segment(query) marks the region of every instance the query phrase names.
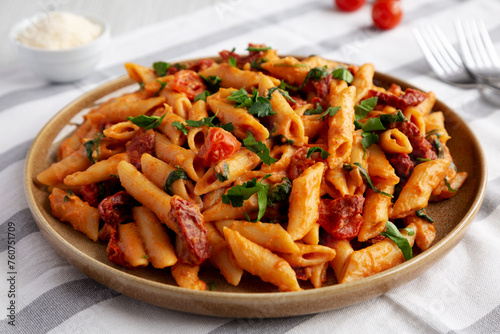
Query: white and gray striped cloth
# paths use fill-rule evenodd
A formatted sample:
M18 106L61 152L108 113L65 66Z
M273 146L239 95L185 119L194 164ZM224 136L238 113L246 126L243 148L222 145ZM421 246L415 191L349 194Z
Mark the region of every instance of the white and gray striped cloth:
M11 333L293 333L369 332L376 333L500 333L500 168L495 167L500 161L500 109L483 100L477 90L463 90L449 86L436 79L430 71L411 33L411 28L419 24L436 23L456 43L453 21L456 17L477 17L484 21L498 50L500 45L500 2L488 0L423 0L403 1L404 21L394 30L383 32L371 28L370 5L351 15L334 11L331 0L250 1L234 0L216 0L212 6L189 15L153 25L114 38L97 71L81 81L73 84L51 85L36 78L21 66L0 70L0 272L0 333ZM50 247L37 228L28 208L23 189L23 171L26 154L33 139L44 124L63 107L78 96L115 77L125 74L123 63L129 61L149 65L158 60L171 61L213 55L223 49L245 50L248 42L265 43L279 50L281 54L316 55L357 64L372 62L378 71L396 76L426 90L433 90L441 100L452 107L466 120L479 138L487 156L489 168L488 188L481 210L461 243L439 262L419 278L384 295L357 305L319 314L277 319L228 319L186 314L153 306L122 295L90 279L69 264ZM16 226L16 327L8 325L9 289L7 235L9 221Z

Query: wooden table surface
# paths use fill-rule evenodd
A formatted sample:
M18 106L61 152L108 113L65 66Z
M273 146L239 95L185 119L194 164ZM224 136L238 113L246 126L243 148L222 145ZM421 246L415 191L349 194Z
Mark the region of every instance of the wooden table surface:
M17 56L8 41L8 33L15 24L24 18L32 16L40 12L55 10L82 12L102 17L109 22L112 36L130 31L155 22L161 21L192 12L215 3L217 0L103 0L0 0L0 70L17 62Z

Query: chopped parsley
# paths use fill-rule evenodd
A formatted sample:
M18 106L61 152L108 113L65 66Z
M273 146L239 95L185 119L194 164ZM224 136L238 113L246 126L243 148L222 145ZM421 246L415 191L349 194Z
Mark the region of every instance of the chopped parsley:
M270 101L272 97L272 93L274 93L274 91L278 90L279 93L289 101L295 103L297 102L291 97L290 98L289 92L280 87L274 87L270 89L269 89L267 98L268 98Z
M378 116L378 117L384 126L386 126L391 123L400 122L405 122L409 120L403 115L403 114L400 109L397 112L389 114L382 114Z
M292 183L287 177L283 177L280 183L275 184L271 186L268 191L267 198L267 202L269 206L274 207L277 203L282 202L288 201L292 188Z
M221 173L219 173L214 169L217 178L220 182L224 182L228 180L229 174L229 168L228 164L224 162L224 164L223 169Z
M147 130L155 128L159 126L162 122L166 114L166 112L162 117L156 116L150 116L142 115L135 117L130 116L126 118L137 126L144 128Z
M189 178L186 172L181 168L177 166L176 165L176 170L172 171L167 178L165 182L164 189L165 192L171 196L173 196L173 192L171 188L171 185L176 181L180 179L183 179L188 180Z
M248 113L249 113L258 117L270 116L276 114L272 109L271 104L268 98L259 95L258 91L256 90L253 91L251 97L244 88L237 91L233 91L227 99L235 102L235 108L248 108Z
M222 194L222 202L225 204L230 204L234 207L242 207L245 200L249 199L252 195L257 194L258 200L258 207L259 207L257 219L254 221L258 221L264 216L267 206L267 196L269 185L265 185L260 182L259 183L255 177L251 181L247 181L241 185L234 186L227 190L226 194ZM272 174L267 174L262 180L268 178ZM248 215L245 213L247 220L251 221Z
M256 141L255 138L250 131L247 131L247 136L243 141L244 146L249 150L258 155L262 162L267 165L271 165L277 161L278 160L270 156L270 149L261 141Z
M170 67L170 64L162 61L157 62L153 63L153 68L155 71L157 75L157 76L162 77L166 75L169 67Z
M236 65L236 61L234 57L233 56L229 56L229 64L233 67L237 67Z
M366 153L366 150L369 146L373 144L378 143L379 139L379 135L373 132L362 132L362 136L361 143Z
M199 127L203 126L214 127L219 127L229 132L233 131L234 127L232 123L231 122L226 124L214 124L213 122L217 115L217 112L214 116L208 117L202 119L197 121L191 120L186 120L186 124L184 124L178 121L172 122L172 125L181 131L186 135L188 134L188 130L185 125L192 127Z
M310 109L305 111L304 115L320 115L314 120L320 120L318 119L324 120L327 115L332 117L336 115L338 113L337 112L342 108L338 106L334 107L328 107L325 111L322 106L318 104L318 106L314 109Z
M88 141L83 144L86 151L87 158L89 159L92 164L96 163L99 156L99 147L101 140L105 137L103 133L98 133L94 139ZM94 156L94 151L95 153L95 159Z
M388 238L394 242L403 254L405 261L411 259L413 255L412 249L408 241L400 232L397 228L392 222L388 221L386 224L386 231L379 233ZM414 235L414 230L410 228L405 228L409 235Z
M64 197L64 201L67 202L71 201L70 200L69 196L75 195L74 194L70 189L66 189L66 193L67 193Z

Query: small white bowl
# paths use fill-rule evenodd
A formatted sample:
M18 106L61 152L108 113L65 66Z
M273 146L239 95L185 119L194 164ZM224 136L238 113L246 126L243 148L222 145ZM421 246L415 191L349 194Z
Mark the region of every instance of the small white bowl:
M36 19L37 15L23 20L14 26L10 32L9 39L12 46L16 49L20 59L37 75L49 81L59 83L76 81L92 73L94 69L101 57L110 39L110 31L108 23L105 20L91 16L78 14L99 25L102 27L102 33L95 39L90 42L83 45L68 49L58 50L52 50L28 46L20 42L16 37L32 22Z

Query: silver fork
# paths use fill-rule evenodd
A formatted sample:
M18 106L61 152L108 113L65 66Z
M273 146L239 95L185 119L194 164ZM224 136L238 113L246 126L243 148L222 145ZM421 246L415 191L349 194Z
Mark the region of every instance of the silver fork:
M500 60L484 24L481 20L468 19L462 20L456 19L455 25L460 44L462 55L466 68L471 72L473 76L482 81L487 83L500 84Z
M413 33L419 45L422 50L429 65L438 77L442 80L450 84L465 88L479 88L479 85L466 69L459 55L436 24L413 29Z

